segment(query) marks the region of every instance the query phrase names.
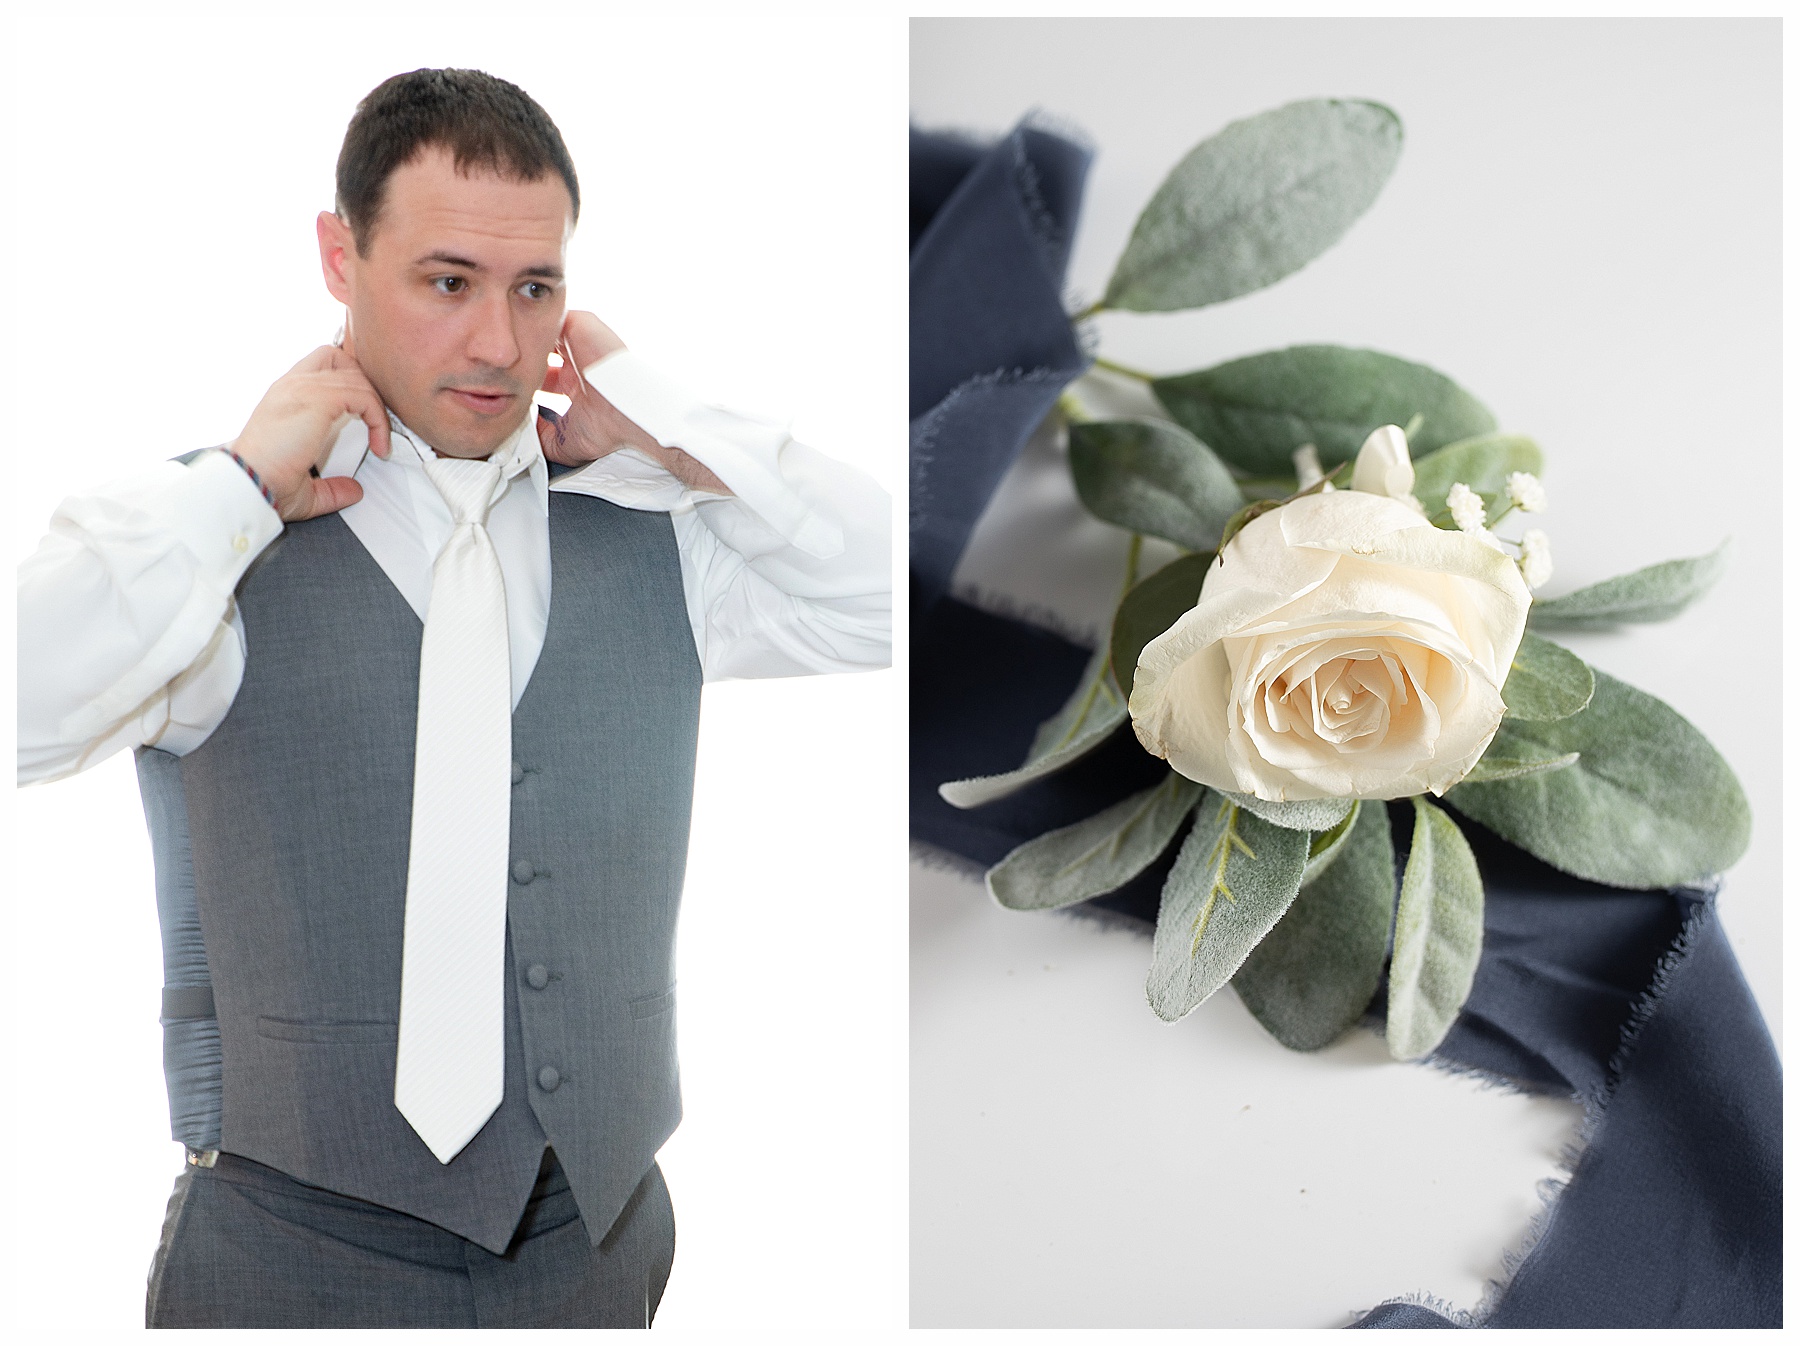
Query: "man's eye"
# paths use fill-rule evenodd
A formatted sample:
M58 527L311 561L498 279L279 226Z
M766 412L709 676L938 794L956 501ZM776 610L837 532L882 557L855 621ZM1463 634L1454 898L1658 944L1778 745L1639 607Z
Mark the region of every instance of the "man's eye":
M539 282L527 282L520 288L527 298L535 300L549 298L552 292L549 285Z
M466 282L463 278L455 276L441 276L433 279L432 283L441 293L448 294L458 293L466 287Z

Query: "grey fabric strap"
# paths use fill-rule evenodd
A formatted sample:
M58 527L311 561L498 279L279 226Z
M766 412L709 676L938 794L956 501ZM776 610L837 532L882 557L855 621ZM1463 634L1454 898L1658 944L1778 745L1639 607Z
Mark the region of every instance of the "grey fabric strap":
M172 1020L211 1019L216 1017L213 993L211 985L201 986L167 986L163 988L161 1018L166 1023Z
M165 982L161 1016L164 1032L164 1066L168 1087L172 1138L195 1150L216 1150L220 1142L222 1108L222 1044L199 919L189 843L186 806L179 759L161 750L145 747L136 752L137 772L155 860L157 909L162 938Z

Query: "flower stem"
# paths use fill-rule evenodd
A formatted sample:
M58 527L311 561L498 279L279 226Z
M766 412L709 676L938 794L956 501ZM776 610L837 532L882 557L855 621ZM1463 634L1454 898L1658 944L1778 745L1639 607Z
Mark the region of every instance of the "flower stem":
M1147 383L1154 382L1157 376L1117 362L1102 356L1096 356L1094 362L1096 367L1139 381Z
M1057 408L1066 423L1073 424L1090 422L1094 419L1088 412L1086 408L1072 392L1066 390L1058 397Z
M1105 310L1105 304L1103 299L1093 304L1071 316L1069 320L1071 324L1077 323L1095 315Z
M1143 542L1143 534L1134 531L1130 537L1127 554L1125 579L1121 595L1121 601L1137 582Z

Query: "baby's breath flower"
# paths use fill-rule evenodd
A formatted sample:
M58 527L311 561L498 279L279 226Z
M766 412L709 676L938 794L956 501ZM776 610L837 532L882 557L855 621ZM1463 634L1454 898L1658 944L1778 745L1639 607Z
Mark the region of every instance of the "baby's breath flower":
M1546 495L1542 484L1533 474L1526 472L1514 472L1509 475L1506 485L1507 494L1514 505L1523 512L1540 512L1546 508Z
M1528 529L1523 534L1520 541L1521 552L1520 565L1522 575L1528 587L1534 591L1540 588L1550 579L1553 569L1549 539L1542 529Z
M1449 490L1446 501L1457 527L1464 532L1477 533L1483 532L1486 520L1485 508L1480 497L1466 483L1456 482Z

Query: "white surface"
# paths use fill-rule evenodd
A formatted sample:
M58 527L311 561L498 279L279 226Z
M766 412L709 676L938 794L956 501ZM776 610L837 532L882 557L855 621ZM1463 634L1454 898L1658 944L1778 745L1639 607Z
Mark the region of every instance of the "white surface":
M793 420L796 437L864 467L902 500L904 316L899 135L904 30L896 21L650 18L586 8L502 16L489 6L366 6L64 10L13 32L10 267L12 554L28 553L60 496L134 466L231 438L271 381L335 330L340 317L320 281L312 217L331 203L334 158L356 100L389 74L426 65L475 65L520 83L560 124L582 179L584 210L570 253L571 306L592 308L657 365L722 404ZM662 1155L681 1231L659 1329L904 1322L902 676L887 673L708 687L678 963L686 1120ZM141 1325L144 1279L181 1152L168 1138L157 1015L160 962L148 847L129 756L76 778L11 795L12 861L4 914L10 1015L9 1323L19 1340Z
M1081 128L1098 148L1070 272L1072 308L1098 295L1141 207L1184 151L1228 122L1305 96L1373 97L1403 117L1407 147L1385 192L1335 249L1270 290L1190 314L1101 316L1101 352L1136 367L1171 373L1304 341L1374 347L1441 368L1546 450L1555 593L1734 538L1730 570L1709 598L1669 624L1565 639L1592 663L1669 701L1715 742L1742 780L1758 815L1750 851L1729 874L1720 909L1749 981L1778 1036L1781 1008L1780 832L1780 28L1772 21L914 21L911 106L919 125L1000 133L1033 107ZM1385 1298L1421 1289L1471 1309L1536 1209L1531 1187L1576 1125L1571 1105L1481 1090L1433 1071L1384 1064L1379 1044L1361 1030L1317 1058L1283 1052L1226 993L1172 1029L1157 1023L1141 999L1149 942L1053 917L998 911L973 882L915 868L913 910L913 1323L921 1325L1333 1325ZM1053 439L1040 435L1003 486L964 559L958 582L1101 629L1122 576L1124 533L1080 515ZM1081 387L1099 406L1135 410L1143 394L1094 377Z

